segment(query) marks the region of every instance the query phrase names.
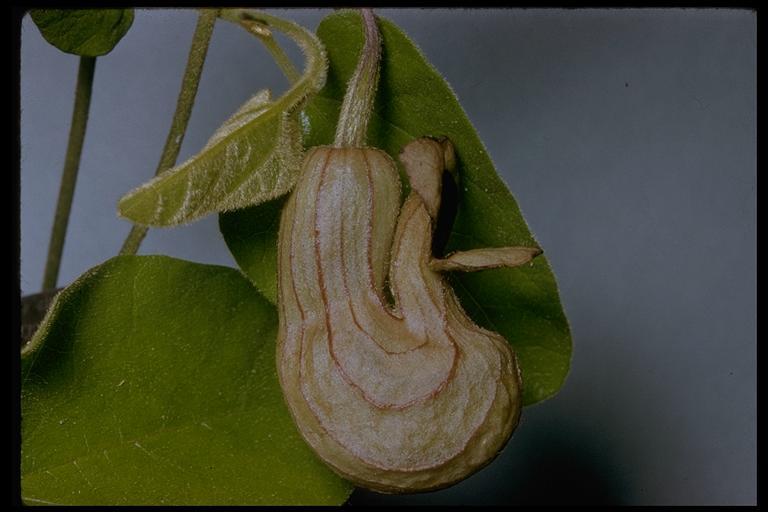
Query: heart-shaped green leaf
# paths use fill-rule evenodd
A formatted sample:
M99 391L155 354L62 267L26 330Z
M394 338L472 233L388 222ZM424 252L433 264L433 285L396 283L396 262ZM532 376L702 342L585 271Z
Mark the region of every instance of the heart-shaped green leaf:
M119 214L134 223L147 226L169 226L190 222L211 213L236 209L270 200L285 194L293 187L297 178L302 156L301 136L297 116L305 101L324 85L326 74L326 61L321 43L314 34L293 23L255 11L234 9L223 11L222 17L242 25L248 30L267 30L269 26L281 30L293 38L303 50L307 60L304 75L277 101L272 101L268 91L262 91L249 100L217 130L200 152L183 163L162 173L122 198L118 206Z
M132 9L92 9L82 10L34 9L29 12L32 19L39 29L44 38L52 45L62 51L80 56L95 57L109 53L126 33L133 23L134 13Z
M273 504L341 504L352 488L317 460L296 431L282 397L275 368L276 311L236 269L204 265L158 256L121 256L92 269L58 295L22 361L22 494L26 504L172 504L176 505Z
M379 18L383 41L383 59L374 115L369 130L368 145L381 148L395 157L407 142L422 136L448 136L455 146L460 180L459 209L447 247L447 251L510 246L538 246L528 228L512 195L498 175L488 154L449 86L402 31L389 21ZM556 283L546 258L540 255L532 264L520 268L488 270L476 273L452 275L452 281L464 307L476 322L503 335L516 349L523 375L525 404L531 404L550 397L561 387L569 368L571 353L570 330L561 306ZM326 86L305 108L310 120L310 130L305 140L305 146L329 144L333 140L339 111L346 84L354 69L364 39L359 15L350 11L329 15L320 25L318 34L327 50L329 69ZM220 228L234 257L257 287L271 297L276 277L276 262L273 244L275 228L273 206L263 205L220 215ZM268 220L262 224L254 224L262 218Z

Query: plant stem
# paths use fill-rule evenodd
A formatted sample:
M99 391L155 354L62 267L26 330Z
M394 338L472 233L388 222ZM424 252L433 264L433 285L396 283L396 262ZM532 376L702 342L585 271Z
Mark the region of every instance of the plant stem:
M95 67L96 57L80 57L75 94L75 99L67 149L55 214L49 245L47 258L42 285L43 290L55 288L57 283L64 244L84 141L90 105Z
M364 45L360 55L356 69L348 84L342 105L335 138L335 145L342 147L359 147L364 144L372 111L378 79L381 50L381 39L372 9L361 9L365 36Z
M265 29L270 31L274 28L282 32L294 40L302 50L306 59L306 65L303 73L288 91L275 102L274 108L283 107L287 110L292 110L306 98L309 91L317 91L324 85L327 71L327 62L320 41L314 34L295 23L252 9L221 9L221 18L244 27L251 32Z
M218 15L218 9L203 9L200 13L194 34L172 122L155 175L162 173L174 165L180 150L191 114L215 22ZM148 230L146 226L134 225L124 242L120 254L125 255L135 255Z
M295 84L301 76L287 55L277 42L271 30L256 20L249 24L245 25L251 33L257 36L262 42L268 50L275 61L291 85Z

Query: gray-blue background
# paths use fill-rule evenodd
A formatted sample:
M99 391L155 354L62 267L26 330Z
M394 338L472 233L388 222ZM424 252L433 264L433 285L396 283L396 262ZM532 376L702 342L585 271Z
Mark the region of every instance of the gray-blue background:
M574 337L573 369L557 397L525 409L521 425L503 454L489 467L454 488L425 495L392 498L356 492L351 503L480 503L753 504L756 500L756 16L746 10L410 10L378 11L402 26L453 87L554 268ZM125 192L147 180L155 169L170 121L197 14L190 10L138 11L131 31L110 55L98 59L90 119L60 277L61 285L117 253L130 225L115 216L115 203ZM39 291L70 121L77 59L48 46L27 17L22 34L21 292ZM220 21L216 28L180 160L197 153L218 125L257 89L283 90L287 84L258 41L235 26ZM215 216L183 228L150 231L140 252L165 254L201 262L235 265L219 233ZM275 11L313 29L329 10Z

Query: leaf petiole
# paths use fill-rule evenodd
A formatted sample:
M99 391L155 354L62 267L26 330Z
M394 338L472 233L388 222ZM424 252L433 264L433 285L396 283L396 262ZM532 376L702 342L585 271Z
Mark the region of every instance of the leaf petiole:
M319 90L325 83L327 67L325 54L315 35L293 22L269 15L260 11L248 9L222 9L220 15L221 19L243 26L263 40L262 36L254 31L253 27L258 26L261 31L275 28L294 40L300 47L306 59L306 65L303 73L298 80L292 80L296 70L289 71L284 65L289 64L286 57L276 57L276 59L293 86L276 101L275 105L288 111L293 112L301 108L309 93ZM268 45L268 49L272 52L275 48ZM282 53L281 48L277 53ZM282 63L277 59L283 59Z
M42 291L55 288L57 283L64 244L84 141L88 118L95 69L96 57L80 56L75 95L75 99L67 149L48 252L42 285Z
M277 42L271 30L264 24L258 21L253 21L243 20L242 23L250 33L259 38L270 53L290 84L293 85L300 79L301 75L282 48Z

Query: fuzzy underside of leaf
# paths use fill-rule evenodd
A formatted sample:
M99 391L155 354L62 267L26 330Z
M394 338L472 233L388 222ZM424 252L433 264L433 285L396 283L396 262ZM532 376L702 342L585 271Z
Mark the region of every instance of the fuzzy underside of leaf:
M152 180L132 191L121 199L118 206L119 215L139 225L161 227L191 222L209 214L237 209L271 200L287 193L295 183L303 155L299 125L297 117L301 108L325 83L327 65L324 49L315 35L291 22L256 11L240 9L225 9L220 13L223 18L243 26L246 30L253 31L256 23L283 31L295 40L304 53L306 63L303 75L279 98L273 101L267 91L258 92L219 128L200 152L183 163L161 173Z

